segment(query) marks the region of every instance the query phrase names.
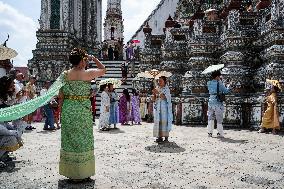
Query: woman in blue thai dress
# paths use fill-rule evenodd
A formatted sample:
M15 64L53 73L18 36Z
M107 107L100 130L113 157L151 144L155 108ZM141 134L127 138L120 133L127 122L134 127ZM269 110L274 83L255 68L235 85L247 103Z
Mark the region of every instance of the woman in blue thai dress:
M171 96L169 87L166 85L167 79L166 81L166 77L163 76L159 78L159 86L156 88L152 90L153 94L154 108L154 124L153 133L154 137L157 137L156 141L157 143L162 142L168 142L169 133L172 129L172 123L173 119L172 110ZM163 137L165 138L163 141Z
M113 84L108 84L110 100L110 109L109 124L114 124L114 129L117 129L116 125L119 121L118 120L118 103L119 97L114 88Z
M61 110L61 147L60 154L59 173L67 177L75 182L83 181L89 178L95 174L94 138L93 133L93 124L90 97L91 80L97 77L104 75L106 71L104 65L95 57L87 55L85 51L80 49L73 49L69 56L69 60L73 67L64 73L64 85L61 89L59 97L59 107ZM92 69L86 70L87 63L88 59L94 61L99 69Z

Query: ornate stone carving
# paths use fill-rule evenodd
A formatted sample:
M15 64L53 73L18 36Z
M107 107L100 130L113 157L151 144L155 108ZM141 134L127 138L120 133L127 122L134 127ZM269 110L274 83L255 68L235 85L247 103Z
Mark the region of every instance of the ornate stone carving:
M86 1L83 8L82 0L42 0L41 10L40 27L36 34L38 40L36 48L33 52L33 58L29 61L28 66L31 71L31 74L37 74L39 81L49 80L54 81L60 74L64 70L70 68L68 57L70 50L75 47L84 48L90 53L94 53L94 49L97 48L101 41L98 37L102 33L98 29L98 23L101 23L101 20L98 20L99 16L97 11L101 9L99 0ZM83 28L83 23L85 23Z

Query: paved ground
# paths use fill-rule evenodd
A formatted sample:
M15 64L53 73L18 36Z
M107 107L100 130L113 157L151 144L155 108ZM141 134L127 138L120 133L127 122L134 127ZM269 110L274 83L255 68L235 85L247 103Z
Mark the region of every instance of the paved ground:
M284 136L275 136L271 134L260 134L248 131L226 130L226 139L207 138L206 129L201 127L187 127L181 126L175 127L171 134L170 143L165 145L157 145L153 141L151 124L143 124L142 126L122 127L118 130L107 133L100 133L95 129L96 176L92 177L93 181L85 184L71 184L62 176L58 174L58 168L60 141L60 131L52 132L41 131L42 124L36 124L37 130L24 134L25 146L16 152L16 168L11 172L0 172L0 189L22 188L20 189L30 188L49 189L76 188L124 189L128 188L159 189L194 188L198 189L215 188L284 188Z

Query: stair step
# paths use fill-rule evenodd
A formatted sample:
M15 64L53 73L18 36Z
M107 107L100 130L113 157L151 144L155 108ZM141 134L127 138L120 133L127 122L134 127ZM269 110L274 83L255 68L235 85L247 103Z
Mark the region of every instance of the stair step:
M121 64L124 61L101 61L105 66L107 70L107 71L105 75L96 79L96 81L97 83L102 80L110 78L113 78L121 80L122 79ZM127 83L126 85L124 84L120 86L121 87L115 89L119 96L120 95L121 95L124 89L126 88L130 90L130 92L131 92L133 80L135 78L128 77L126 81ZM98 116L101 103L101 92L98 92L96 96L96 113ZM137 74L139 70L139 62L135 62L135 74ZM95 63L90 63L90 67L92 68L96 68L96 67ZM128 76L130 76L130 65L129 68L129 72Z

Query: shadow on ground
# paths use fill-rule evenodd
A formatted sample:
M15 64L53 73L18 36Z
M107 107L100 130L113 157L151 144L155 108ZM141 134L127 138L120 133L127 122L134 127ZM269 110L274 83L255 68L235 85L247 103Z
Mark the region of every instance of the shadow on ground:
M97 132L101 133L114 134L126 133L125 132L125 131L118 129L111 129L108 131L101 131L101 130Z
M149 146L145 147L145 150L156 153L180 153L185 151L185 148L183 148L179 146L174 142L166 142L168 143L163 143Z
M92 180L80 183L74 183L69 180L69 179L65 179L63 180L59 180L58 183L58 189L81 189L79 188L84 189L92 189L96 188L95 184L95 180Z
M58 130L41 130L43 131L39 131L36 133L43 134L50 134L56 132Z
M19 171L21 168L15 167L16 166L16 162L12 161L8 161L10 162L4 162L6 163L0 162L0 173L4 172L11 173Z
M243 144L248 143L248 140L237 140L229 138L217 138L221 140L220 141L228 143L238 143Z

